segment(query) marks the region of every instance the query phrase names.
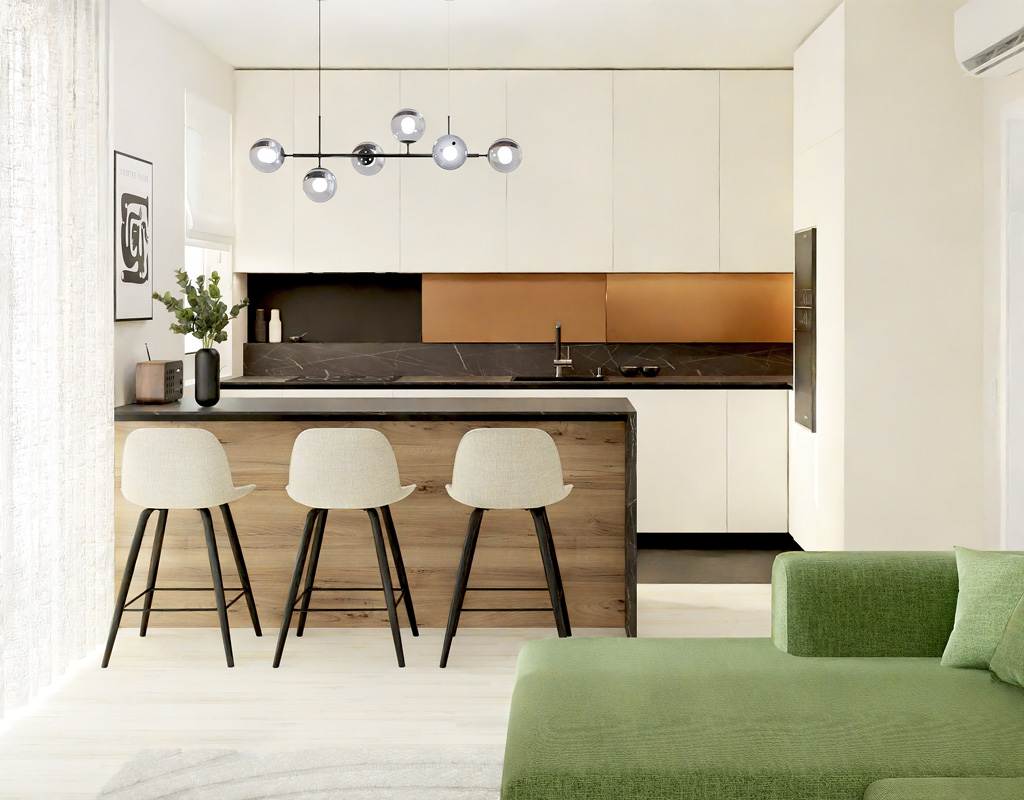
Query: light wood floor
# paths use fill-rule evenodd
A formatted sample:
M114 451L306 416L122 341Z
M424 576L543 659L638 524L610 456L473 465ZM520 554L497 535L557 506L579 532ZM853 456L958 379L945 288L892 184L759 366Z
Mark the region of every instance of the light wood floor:
M242 627L233 631L236 668L225 668L218 629L151 629L145 640L124 629L119 637L108 670L100 670L98 653L75 666L66 680L31 707L31 713L0 726L0 798L42 798L64 800L91 798L114 772L140 748L220 747L255 751L355 747L408 748L456 746L503 746L516 657L525 640L554 635L553 629L460 629L447 670L436 668L444 631L424 628L417 640L403 630L407 668L397 669L388 629L308 629L302 640L290 638L280 670L270 668L277 631L267 631L261 640ZM769 585L681 585L661 584L638 587L639 636L769 636ZM622 635L619 631L582 629L573 635Z

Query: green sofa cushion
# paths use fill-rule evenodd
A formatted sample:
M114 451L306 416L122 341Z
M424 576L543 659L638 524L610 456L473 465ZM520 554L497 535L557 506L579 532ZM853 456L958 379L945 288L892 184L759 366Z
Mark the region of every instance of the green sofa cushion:
M1024 687L1024 596L1022 596L1011 616L990 663L990 669L1001 681Z
M812 657L884 657L895 656L940 657L952 631L958 593L957 565L952 552L794 552L780 554L774 562L772 581L772 637L779 649L792 655Z
M860 800L869 783L885 777L954 776L1024 777L1024 689L995 681L987 671L943 669L936 658L799 658L782 653L769 639L559 639L531 641L521 651L511 708L502 785L502 800Z
M864 795L864 800L1021 800L1024 796L1024 779L1004 778L982 778L933 778L911 779L887 779L874 782L868 788Z
M955 551L959 580L959 587L954 626L942 656L942 666L981 669L987 669L1012 613L1024 592L1024 557L1004 552L980 551L957 547Z

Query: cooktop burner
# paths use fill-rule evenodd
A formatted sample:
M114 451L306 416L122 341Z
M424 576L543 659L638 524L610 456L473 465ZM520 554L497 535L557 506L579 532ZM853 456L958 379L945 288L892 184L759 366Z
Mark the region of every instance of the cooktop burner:
M289 381L300 383L341 383L364 382L390 382L395 380L397 376L331 376L327 377L323 376L297 376L289 379Z

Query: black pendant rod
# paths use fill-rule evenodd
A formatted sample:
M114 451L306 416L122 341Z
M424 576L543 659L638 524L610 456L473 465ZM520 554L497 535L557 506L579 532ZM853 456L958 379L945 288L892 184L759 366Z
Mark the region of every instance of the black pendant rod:
M318 14L318 167L322 166L322 112L321 108L322 98L322 0L317 0Z
M364 152L360 153L296 153L292 154L284 153L282 158L366 158L371 155L375 158L433 158L432 154L428 153L421 153L401 152L388 154L386 153L373 153ZM467 153L467 158L483 158L488 156L484 153L479 154Z

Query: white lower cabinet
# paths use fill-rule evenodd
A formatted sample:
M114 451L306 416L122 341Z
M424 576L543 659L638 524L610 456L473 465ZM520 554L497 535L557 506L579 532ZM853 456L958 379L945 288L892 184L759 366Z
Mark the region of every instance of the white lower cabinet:
M727 499L728 485L726 436L727 426L727 392L718 390L643 390L627 392L628 398L637 410L637 467L638 531L642 533L719 533L728 531Z
M734 390L726 392L728 399L727 417L728 531L755 533L759 532L774 533L788 531L788 392L779 390Z

